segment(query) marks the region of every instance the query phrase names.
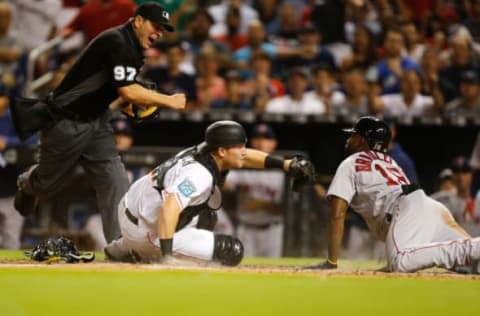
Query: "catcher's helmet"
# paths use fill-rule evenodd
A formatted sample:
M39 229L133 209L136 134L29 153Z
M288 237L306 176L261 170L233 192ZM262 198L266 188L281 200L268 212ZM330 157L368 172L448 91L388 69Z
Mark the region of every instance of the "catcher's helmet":
M391 138L391 132L389 126L384 122L378 118L369 116L365 116L358 119L352 128L342 130L348 133L356 133L361 135L365 137L371 150L383 152L386 152L389 143Z
M204 142L199 145L199 150L203 152L207 152L220 147L229 147L239 145L246 144L247 140L246 134L244 128L238 123L234 121L226 120L218 121L208 126L205 133L205 138Z

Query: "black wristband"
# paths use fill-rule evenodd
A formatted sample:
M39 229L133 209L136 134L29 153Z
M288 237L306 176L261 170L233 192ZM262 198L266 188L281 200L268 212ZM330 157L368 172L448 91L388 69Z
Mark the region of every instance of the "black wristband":
M170 255L172 255L173 241L173 239L159 239L160 243L160 248L163 256Z
M284 158L277 156L273 155L269 155L265 158L265 162L264 164L265 168L270 169L283 169L284 161L285 161Z

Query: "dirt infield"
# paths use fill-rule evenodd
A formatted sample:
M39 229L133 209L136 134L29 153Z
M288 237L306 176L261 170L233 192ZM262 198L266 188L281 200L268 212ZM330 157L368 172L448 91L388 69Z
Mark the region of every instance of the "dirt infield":
M450 272L440 269L434 269L413 273L391 273L377 270L367 269L354 269L320 270L304 270L297 266L283 266L241 265L237 267L226 267L217 265L193 264L182 266L168 266L156 264L139 264L113 263L102 261L98 261L90 263L67 264L59 262L49 263L41 263L33 262L28 259L0 259L0 269L6 268L31 269L66 269L90 271L153 271L172 270L203 271L248 274L273 274L296 275L327 277L348 277L353 276L357 277L398 278L444 279L473 280L480 280L480 275L467 275Z

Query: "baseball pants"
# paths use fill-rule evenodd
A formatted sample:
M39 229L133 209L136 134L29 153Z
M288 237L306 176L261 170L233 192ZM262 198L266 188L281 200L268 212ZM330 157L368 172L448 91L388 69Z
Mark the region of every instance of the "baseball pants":
M449 210L442 204L425 195L424 190L417 190L412 193L400 197L395 209L386 239L387 257L390 271L397 272L414 272L418 270L436 266L451 269L456 267L470 265L472 261L480 259L480 238L471 238L455 221Z
M113 131L110 125L111 112L107 111L102 117L90 122L73 121L68 119L61 120L52 128L40 131L40 155L39 163L26 172L19 176L18 184L25 193L37 196L41 198L47 198L60 191L66 183L68 176L78 163L83 167L96 193L98 208L102 216L103 227L106 240L110 241L120 236L120 231L116 212L119 201L128 188L129 183L125 169L116 149Z
M121 257L131 250L140 257L141 261L148 262L153 262L158 261L161 257L158 235L155 227L151 227L140 217L136 217L138 222L134 223L127 215L125 205L122 199L118 207L118 215L122 237L109 244L108 248L112 255L116 257ZM198 217L195 217L189 224L174 234L173 243L173 250L174 254L186 257L208 261L212 260L214 248L214 233L210 231L196 228ZM130 213L135 215L135 212Z

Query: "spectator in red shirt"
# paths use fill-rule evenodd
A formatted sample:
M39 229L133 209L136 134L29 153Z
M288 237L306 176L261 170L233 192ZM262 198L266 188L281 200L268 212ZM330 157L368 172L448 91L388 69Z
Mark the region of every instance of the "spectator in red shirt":
M131 0L90 0L83 6L71 22L67 25L63 31L63 36L69 36L76 31L82 31L85 37L84 44L86 45L101 32L109 28L125 23L129 18L133 16L136 8L135 3Z

